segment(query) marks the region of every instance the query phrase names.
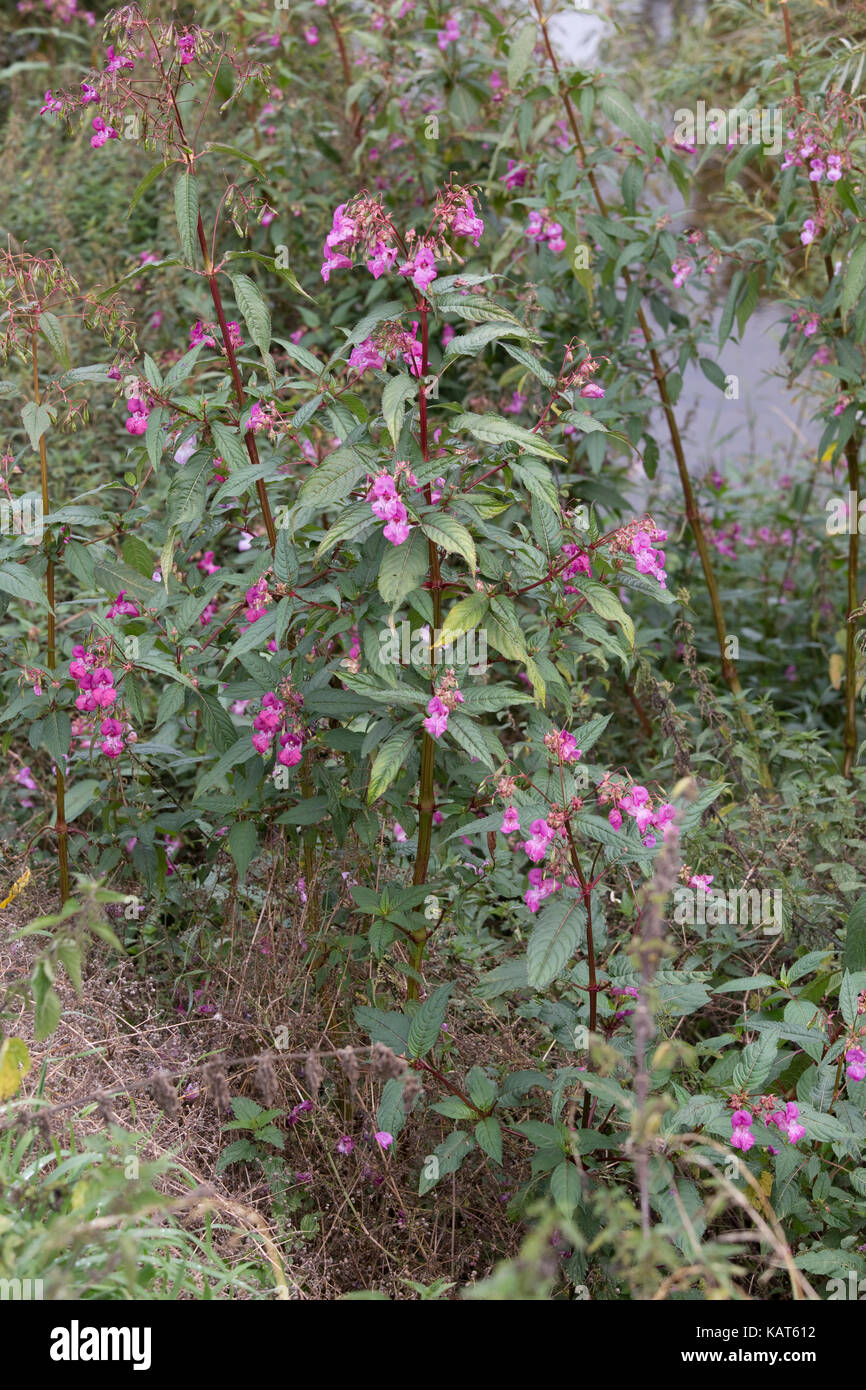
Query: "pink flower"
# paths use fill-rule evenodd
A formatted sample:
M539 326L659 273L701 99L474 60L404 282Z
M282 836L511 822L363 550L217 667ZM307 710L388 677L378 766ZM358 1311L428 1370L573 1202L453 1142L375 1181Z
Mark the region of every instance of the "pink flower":
M366 266L376 280L384 273L391 270L398 256L399 252L396 246L388 246L381 241L377 241L366 259Z
M202 557L197 564L197 568L206 575L212 575L218 572L222 567L214 563L214 553L211 549L203 553Z
M414 285L421 291L426 290L430 283L437 278L437 272L435 268L435 258L431 249L424 245L420 245L413 258L400 267L398 273L403 276L410 276Z
M846 1073L848 1081L857 1082L866 1080L866 1053L860 1046L855 1046L848 1049L845 1054Z
M304 31L304 37L308 45L313 46L317 45L319 38L317 26L310 24Z
M580 390L580 396L584 398L599 399L604 397L605 393L604 388L596 383L589 382Z
M395 840L399 843L403 843L407 841L407 835L400 823L395 821L393 828L393 835Z
M379 1131L374 1134L374 1138L380 1148L386 1151L390 1148L394 1141L392 1135L386 1131Z
M694 267L690 261L685 258L680 257L675 259L671 266L674 287L680 288L694 271Z
M91 146L96 148L102 147L109 139L119 139L118 132L112 127L106 125L102 117L98 116L92 119L91 125L95 132L90 141Z
M349 1135L344 1135L337 1141L336 1150L340 1155L348 1155L353 1151L354 1145L353 1139Z
M691 876L688 880L688 886L693 888L702 890L706 892L714 880L714 875L700 875L696 874Z
M610 824L615 831L619 831L622 827L623 821L622 815L618 809L614 808L609 812L608 819Z
M805 246L810 244L814 239L816 232L816 225L814 219L808 218L804 222L800 237L801 243Z
M63 104L61 100L53 98L50 88L45 92L44 99L44 103L40 110L39 114L61 112L63 111Z
M501 827L501 833L506 834L520 830L519 814L516 808L510 803L505 810Z
M449 42L456 42L460 37L460 32L458 20L452 16L446 17L446 26L445 30L437 31L437 42L440 50L445 51Z
M432 738L437 739L444 733L448 726L449 709L438 696L433 696L428 703L427 708L428 717L423 720L423 725L425 729Z
M754 1145L755 1139L750 1127L753 1122L753 1116L746 1110L736 1110L732 1116L732 1132L731 1143L733 1147L746 1152Z
M362 375L369 370L383 370L385 362L372 338L367 338L353 349L348 360L349 366Z
M118 596L107 611L106 616L111 619L119 616L140 617L140 611L137 605L133 602L125 599L125 595L126 591L120 591Z

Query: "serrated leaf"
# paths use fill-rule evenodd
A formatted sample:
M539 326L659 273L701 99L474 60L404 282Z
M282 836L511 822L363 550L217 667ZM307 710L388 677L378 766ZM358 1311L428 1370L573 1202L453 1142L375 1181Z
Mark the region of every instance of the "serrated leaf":
M197 182L194 175L187 170L179 176L176 182L174 198L176 220L181 247L188 263L192 266L196 264L197 232L197 224L199 205Z
M477 565L475 545L470 531L448 514L443 512L433 517L426 516L421 520L420 527L424 534L438 546L447 552L460 554L466 561L474 578Z
M368 462L351 448L339 448L321 464L305 479L298 496L298 505L318 509L337 503L345 502L353 488L368 470Z
M379 592L383 600L394 610L400 606L410 593L422 584L427 575L429 560L429 551L426 539L419 528L415 526L405 542L397 546L389 544L380 564L377 582Z
M585 910L579 900L559 898L541 910L532 929L527 948L527 982L535 990L545 989L565 968L583 939L585 923Z
M268 354L271 338L271 320L268 308L255 282L245 275L230 276L237 303L251 338L262 354Z
M389 378L382 395L382 412L395 449L398 443L402 427L406 404L415 395L417 388L417 381L404 372L397 376Z
M569 1160L564 1160L552 1172L550 1178L551 1194L562 1216L570 1220L581 1199L581 1189L578 1171L574 1163Z
M446 1015L448 1003L453 987L453 983L448 983L438 987L429 995L411 1021L408 1037L408 1055L414 1059L422 1058L430 1051L438 1040Z
M539 435L492 414L481 415L465 413L458 416L453 423L454 430L466 430L480 441L498 446L508 443L517 443L528 452L542 457L565 461L563 455Z
M408 753L414 740L415 734L413 730L404 728L389 736L376 755L371 770L367 798L368 804L373 804L388 788L403 768Z
M475 1136L480 1148L495 1162L500 1165L502 1164L502 1131L498 1120L492 1116L487 1116L478 1122L475 1127Z
M240 882L244 883L248 866L256 854L258 843L254 824L250 821L236 821L230 828L228 839L228 847L237 867Z

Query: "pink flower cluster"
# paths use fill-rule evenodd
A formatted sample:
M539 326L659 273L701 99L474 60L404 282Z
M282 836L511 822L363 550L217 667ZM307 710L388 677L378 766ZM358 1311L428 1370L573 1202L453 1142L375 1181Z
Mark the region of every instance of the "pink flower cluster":
M564 583L564 592L569 593L576 593L580 591L566 581L578 574L592 575L590 557L584 549L573 543L565 543L562 548L562 552L565 556L570 557L570 562L562 572Z
M546 242L551 251L558 254L565 250L566 244L562 234L563 230L561 224L551 219L549 211L540 212L535 210L530 212L527 233L530 238L538 242Z
M374 514L387 523L383 530L383 537L395 545L402 545L408 538L413 526L409 523L405 506L397 490L396 479L386 471L382 471L375 479L366 497ZM415 477L410 471L407 475L407 481L411 484L415 483Z
M782 1111L775 1096L762 1096L756 1107L763 1115L765 1126L774 1125L793 1145L806 1135L806 1127L799 1122L799 1109L796 1103L788 1101ZM756 1142L751 1128L755 1122L750 1111L738 1107L732 1114L732 1146L746 1153ZM770 1151L774 1153L779 1152L771 1146Z
M216 325L208 322L197 321L190 329L189 338L189 345L190 349L200 344L214 348L218 345L218 329ZM239 324L235 321L228 321L229 339L230 344L234 349L239 350L244 347L244 341Z
M125 422L125 427L129 433L139 436L146 432L149 413L149 407L139 396L132 396L127 399L128 418Z
M553 757L566 764L576 762L582 755L582 750L577 747L575 738L571 733L564 729L562 730L552 730L546 734L543 741L545 746Z
M646 787L635 783L624 795L622 784L609 781L609 774L605 774L603 781L599 784L597 799L602 805L611 800L615 803L608 815L608 820L614 831L619 831L623 824L623 812L634 819L645 846L652 849L656 843L655 829L660 831L664 840L673 832L673 824L676 812L672 803L664 802L653 810L652 799Z
M484 229L483 220L478 216L470 189L452 187L438 193L430 229L419 241L414 231L408 231L405 241L400 240L380 202L364 194L355 199L347 213L348 204L340 204L333 213L332 228L325 238L321 275L327 283L333 270L353 268L356 259L363 259L367 268L376 279L393 268L402 254L405 258L396 273L411 279L417 290L424 292L437 277L436 258L446 253L445 238L448 234L469 237L477 247Z
M464 702L464 695L457 689L455 672L451 669L446 671L435 693L427 704L427 716L423 721L423 726L432 739L437 739L447 730L449 715L458 705Z
M106 124L101 116L97 116L92 119L91 124L94 131L95 132L90 141L91 147L97 148L101 147L111 139L115 140L120 138L118 132L112 127Z
M267 576L263 575L245 593L246 608L243 615L250 626L265 616L269 599Z
M97 655L78 644L73 649L73 659L70 664L69 673L78 685L80 692L76 699L76 708L85 712L91 712L97 709L108 709L117 701L118 695L110 668L97 665Z
M291 729L287 727L288 716L286 703L273 692L268 692L263 698L260 712L253 720L255 731L252 736L252 743L257 752L263 755L269 751L276 735L279 740L280 750L277 755L277 761L285 767L295 767L302 759L304 740L302 734L297 726Z
M782 171L795 166L805 173L808 164L808 179L815 184L825 179L831 184L840 181L843 176L843 156L826 150L821 144L821 135L792 129L786 133L789 142L781 167Z

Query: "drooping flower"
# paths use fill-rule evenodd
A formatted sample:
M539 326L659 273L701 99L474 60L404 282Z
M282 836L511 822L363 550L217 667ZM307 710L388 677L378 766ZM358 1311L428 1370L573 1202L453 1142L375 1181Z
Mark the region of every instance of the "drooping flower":
M755 1144L755 1138L750 1127L753 1123L753 1118L749 1111L739 1109L732 1114L732 1134L731 1141L732 1147L739 1149L745 1153Z
M861 1046L855 1046L848 1049L845 1054L846 1074L848 1080L854 1082L863 1081L866 1077L866 1052Z

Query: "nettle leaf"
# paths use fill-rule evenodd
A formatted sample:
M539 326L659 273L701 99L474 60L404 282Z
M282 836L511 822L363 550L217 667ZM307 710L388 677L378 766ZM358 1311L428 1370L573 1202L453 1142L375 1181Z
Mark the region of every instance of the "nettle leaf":
M381 562L377 581L379 592L383 600L390 605L392 611L399 607L410 593L421 585L427 574L429 559L429 552L426 540L420 529L416 526L402 545L394 546L389 543Z
M517 443L528 452L542 457L565 461L564 456L540 436L524 428L491 414L482 415L466 413L458 416L453 423L454 430L466 430L479 440L496 446L508 443Z
M477 560L475 546L471 533L467 528L448 514L443 512L431 517L426 515L421 519L420 526L425 536L446 552L460 554L466 561L474 577L477 566Z
M244 883L247 870L257 851L258 843L255 827L251 821L236 821L230 828L228 839L228 847L237 867L240 882Z
M533 989L542 990L561 974L584 938L586 915L584 906L579 900L560 897L540 911L530 936L527 951L527 982Z
M408 1037L408 1055L414 1059L422 1058L431 1050L440 1037L441 1029L445 1019L449 999L454 986L452 982L438 987L429 995L411 1021Z
M367 797L368 804L375 802L388 788L402 769L415 737L415 729L402 728L390 736L379 750L372 765Z
M317 510L338 503L345 502L353 488L369 469L368 461L352 448L343 447L337 449L305 479L298 496L298 505Z
M246 275L241 274L230 277L237 303L251 338L262 354L268 354L271 338L271 320L268 308L255 282Z
M198 244L197 227L199 207L198 188L195 176L190 171L186 171L177 178L174 195L176 220L181 246L185 257L191 266L196 263L196 249Z
M389 379L384 389L382 397L382 413L395 448L396 449L402 428L406 406L409 400L415 396L417 389L417 381L405 373Z

